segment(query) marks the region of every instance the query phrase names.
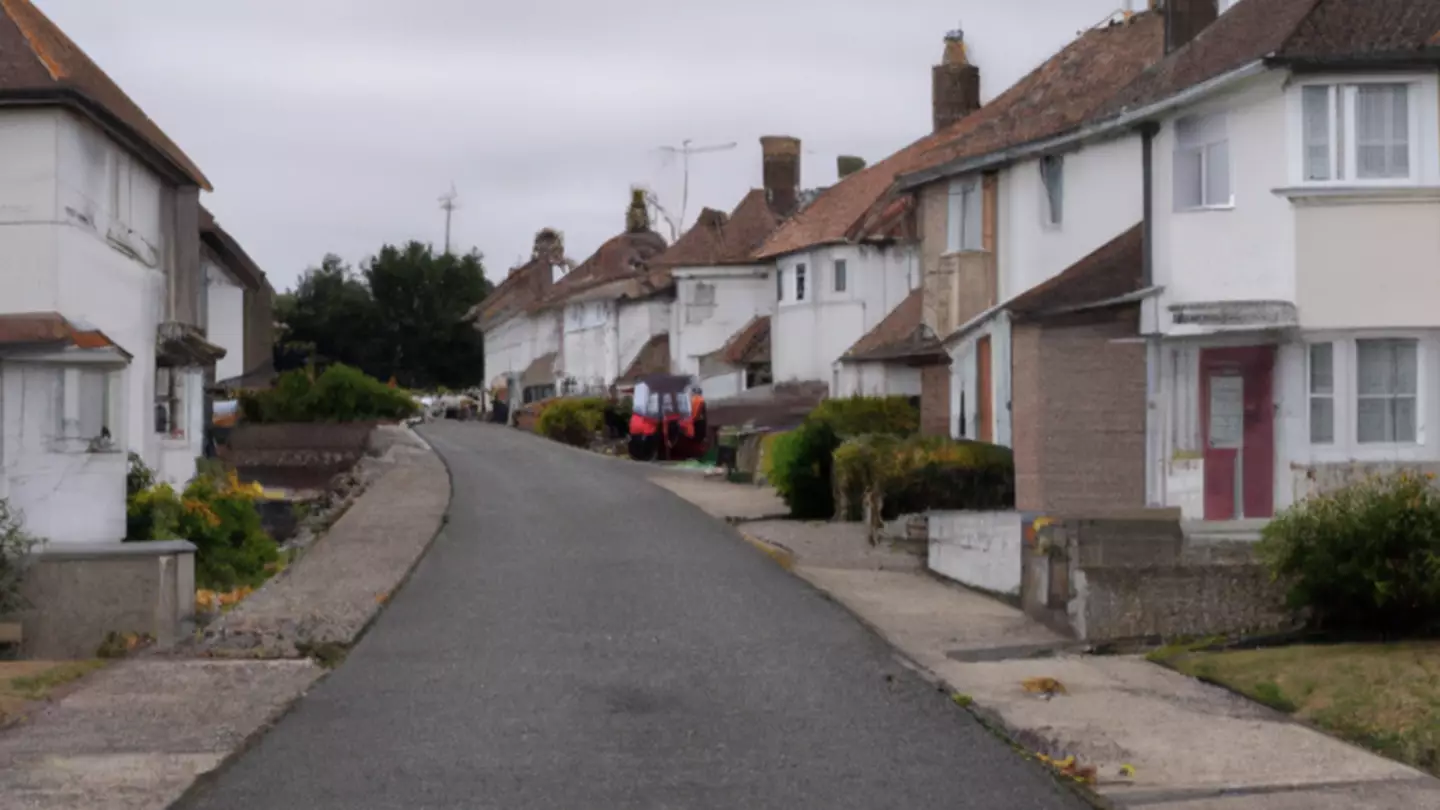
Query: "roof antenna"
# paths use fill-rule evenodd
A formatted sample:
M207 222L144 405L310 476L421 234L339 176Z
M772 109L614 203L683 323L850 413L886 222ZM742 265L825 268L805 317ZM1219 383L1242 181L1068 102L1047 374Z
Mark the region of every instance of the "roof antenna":
M451 254L451 224L453 212L459 207L459 196L453 181L448 192L439 197L440 207L445 213L445 228L444 251L446 255Z
M730 150L738 145L734 142L705 146L693 147L691 139L685 139L679 147L669 146L658 147L661 151L682 156L683 180L682 198L678 218L680 227L683 229L688 201L689 159L691 155Z

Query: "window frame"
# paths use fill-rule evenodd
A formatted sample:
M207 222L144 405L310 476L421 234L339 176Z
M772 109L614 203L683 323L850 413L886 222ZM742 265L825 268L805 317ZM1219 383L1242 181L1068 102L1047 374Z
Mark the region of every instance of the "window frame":
M794 302L800 303L805 301L807 273L807 268L806 263L802 262L796 264L794 268Z
M1434 91L1434 85L1420 74L1395 74L1315 76L1296 81L1291 88L1290 107L1291 132L1286 136L1291 155L1291 173L1293 186L1310 188L1374 188L1418 186L1425 174L1424 151L1421 147L1422 121L1429 107L1424 102L1425 93ZM1361 178L1357 176L1358 158L1356 103L1359 88L1364 85L1397 85L1406 87L1408 166L1408 176L1391 178ZM1313 180L1307 177L1305 158L1307 146L1304 105L1305 88L1328 87L1330 100L1328 116L1329 179ZM1340 139L1336 137L1337 116L1343 119ZM1337 99L1343 103L1343 109L1337 107Z
M776 283L777 302L785 302L784 269L777 266L775 275Z
M1307 432L1309 444L1318 447L1334 447L1337 443L1337 401L1338 397L1336 381L1337 349L1335 341L1317 341L1306 344L1305 368L1306 372ZM1315 355L1316 349L1323 346L1329 349L1329 390L1322 392L1315 390ZM1325 440L1317 440L1315 432L1316 425L1314 403L1318 400L1326 400L1330 403L1329 426L1329 438Z
M846 259L834 259L832 269L832 288L835 293L843 293L848 292L848 265Z
M1037 162L1037 170L1040 182L1041 223L1044 230L1058 230L1063 227L1064 213L1064 169L1065 163L1063 154L1049 154L1041 157Z
M1179 117L1173 123L1173 140L1171 184L1172 207L1175 212L1229 211L1235 209L1235 179L1234 156L1229 135L1229 120L1225 111L1198 113ZM1199 158L1199 194L1198 205L1180 199L1179 170L1182 158L1191 155ZM1222 201L1210 201L1211 182L1212 150L1222 145L1225 150L1225 170L1229 195ZM1186 136L1187 123L1193 128L1194 134Z
M948 187L946 226L946 254L984 251L984 200L983 185L979 175L952 179ZM967 201L973 201L976 207L974 213L967 216L968 211ZM974 224L973 240L967 224ZM969 222L970 217L976 217L975 221Z
M1354 341L1354 361L1352 365L1354 389L1351 399L1354 404L1354 412L1350 421L1354 429L1355 445L1360 446L1420 446L1422 415L1420 411L1421 397L1422 340L1412 337L1357 337ZM1413 393L1402 393L1394 390L1379 394L1366 394L1361 391L1360 347L1362 343L1382 343L1392 347L1405 342L1414 344L1414 371L1415 389ZM1392 403L1392 424L1394 420L1393 404L1403 399L1412 399L1412 439L1402 440L1393 437L1399 430L1392 430L1392 437L1368 441L1360 437L1361 402L1367 400L1378 400Z
M1294 387L1287 389L1303 406L1297 409L1298 422L1303 421L1303 433L1297 435L1299 458L1305 458L1307 448L1309 464L1339 463L1418 462L1430 458L1436 451L1429 446L1428 432L1435 417L1429 413L1433 397L1430 364L1440 357L1440 331L1373 329L1367 330L1319 331L1306 334L1299 345L1300 354L1292 355L1295 369L1302 369L1306 377L1293 376ZM1416 348L1415 438L1413 442L1359 442L1358 437L1358 342L1373 339L1415 340ZM1309 385L1309 349L1316 343L1332 344L1334 405L1334 439L1332 444L1310 444Z

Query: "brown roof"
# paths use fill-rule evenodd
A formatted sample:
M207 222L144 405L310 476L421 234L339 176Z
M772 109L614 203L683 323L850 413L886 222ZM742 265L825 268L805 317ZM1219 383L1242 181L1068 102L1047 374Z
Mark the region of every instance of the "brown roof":
M202 172L162 130L72 41L47 17L28 0L0 0L0 104L9 101L58 103L71 105L138 140L137 147L149 147L157 158L182 177L206 190L211 190L211 185Z
M770 359L771 347L771 320L769 316L757 316L733 335L720 350L720 358L728 364L737 365L766 362Z
M1440 29L1440 3L1411 0L1241 0L1186 45L1148 70L1107 105L1110 113L1145 106L1263 58L1283 62L1367 62L1440 57L1433 38Z
M713 263L718 253L722 238L722 233L727 221L727 214L714 209L704 208L692 226L672 245L649 262L651 267L701 266Z
M923 289L917 289L912 292L868 333L861 337L842 357L841 361L874 361L894 359L915 358L945 353L939 341L923 327Z
M559 352L552 352L540 356L530 363L521 375L520 382L522 388L535 385L541 385L554 382L554 364Z
M667 246L662 236L650 230L636 232L624 232L608 240L593 254L553 286L545 296L529 308L534 311L561 305L573 296L607 283L623 280L633 280L642 285L652 281L662 283L668 280L668 273L652 273L648 262L665 251Z
M508 315L528 309L545 296L553 282L553 265L558 264L574 269L574 262L564 256L564 244L558 237L542 245L540 241L545 233L558 233L544 228L537 237L537 244L530 260L510 270L506 278L489 293L484 300L467 312L465 320L478 322L481 329L487 329Z
M113 349L129 359L131 355L115 343L100 330L86 324L73 322L56 312L35 312L31 313L15 313L0 315L0 347L17 348L96 350Z
M722 233L722 240L714 263L720 265L750 263L757 248L780 226L782 219L772 208L763 189L752 189L742 199L730 215Z
M1143 282L1143 227L1138 224L1080 260L1056 276L1034 287L1007 303L1005 309L1017 317L1039 317L1056 310L1099 303L1141 290Z
M623 375L617 380L617 384L633 383L648 375L669 373L670 362L669 333L662 333L651 337L642 347L633 361Z
M1076 128L1106 106L1115 94L1164 57L1164 19L1160 12L1143 12L1105 26L1088 30L989 104L955 124L944 139L914 163L908 171L917 172L1059 135Z

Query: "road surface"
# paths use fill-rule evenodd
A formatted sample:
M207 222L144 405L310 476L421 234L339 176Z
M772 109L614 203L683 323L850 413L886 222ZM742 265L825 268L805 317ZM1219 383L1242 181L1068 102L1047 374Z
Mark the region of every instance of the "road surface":
M838 606L739 540L733 530L643 479L644 466L584 454L505 428L448 422L422 429L451 467L454 491L449 522L411 579L344 663L249 751L185 805L188 810L418 810L431 808L700 809L931 810L965 808L1044 810L1087 806L900 664L886 645Z

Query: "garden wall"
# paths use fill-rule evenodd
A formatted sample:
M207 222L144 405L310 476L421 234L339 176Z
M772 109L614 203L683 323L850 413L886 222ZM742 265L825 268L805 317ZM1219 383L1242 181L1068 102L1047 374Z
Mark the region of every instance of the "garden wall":
M336 475L347 470L365 456L371 435L378 422L367 421L343 423L240 424L232 430L226 445L218 448L217 456L234 466L243 480L257 481L266 486L301 488L323 487Z
M1022 556L1021 551L1027 516L1015 511L995 512L933 511L928 516L928 568L936 573L965 585L996 593L1019 596L1021 589Z

